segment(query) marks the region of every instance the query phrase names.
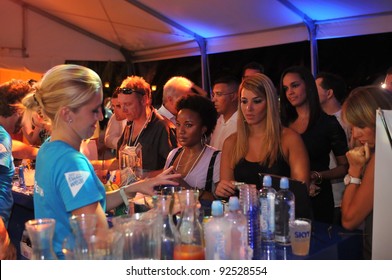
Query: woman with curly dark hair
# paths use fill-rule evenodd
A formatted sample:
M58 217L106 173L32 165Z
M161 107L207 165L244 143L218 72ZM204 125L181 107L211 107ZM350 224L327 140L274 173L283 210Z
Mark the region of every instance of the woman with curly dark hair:
M199 95L189 95L182 98L178 101L176 106L178 111L176 122L176 128L177 142L181 147L173 149L169 154L166 162L165 167L174 166L175 170L182 175L180 182L181 186L187 188L196 188L202 190L199 199L213 201L212 193L215 189L215 185L219 182L220 158L220 151L206 144L208 138L215 128L218 116L212 101Z

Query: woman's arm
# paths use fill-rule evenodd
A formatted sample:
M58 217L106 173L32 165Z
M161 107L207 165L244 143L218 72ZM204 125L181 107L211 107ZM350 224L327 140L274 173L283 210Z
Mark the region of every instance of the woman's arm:
M365 168L363 175L362 180L360 185L354 184L349 184L346 188L343 195L341 207L342 213L342 225L347 229L352 230L357 228L365 219L373 209L374 187L375 154L373 152ZM355 148L346 153L350 166L348 172L352 177L361 178L361 174L369 156L369 149L366 144L365 146Z
M302 139L298 133L293 130L289 128L284 128L282 132L282 145L285 156L288 160L290 168L291 178L305 183L308 187L310 183L310 168L309 157L305 146Z
M105 213L101 206L100 202L97 202L90 204L74 210L72 212L73 215L90 214L95 214L97 217L97 231L103 231L108 229L108 224L107 222Z
M38 151L38 148L28 145L20 141L16 140L12 140L12 154L14 158L19 159L35 159L37 155Z
M129 185L122 187L123 190L128 197L132 197L138 192L148 195L154 195L154 186L165 185L178 185L177 179L181 177L181 174L173 173L173 167L169 167L169 168L165 170L157 176L151 178L147 178L133 183ZM110 210L122 204L123 203L123 199L120 193L120 189L114 191L108 192L106 194L107 210Z
M219 197L228 197L235 194L236 189L234 184L231 183L234 181L234 169L231 165L231 156L232 152L235 147L236 138L236 134L233 134L226 139L223 146L221 155L220 168L220 180L216 187L215 191L215 195Z
M322 171L318 171L318 173L321 178L315 178L319 176L314 171L311 175L313 178L311 179L329 179L327 180L336 179L341 179L347 174L348 162L345 154L348 148L347 139L345 132L340 124L336 118L332 116L329 116L330 120L328 123L328 127L327 134L329 137L332 149L336 159L336 167Z
M341 155L343 156L336 156L336 162L337 166L334 168L327 170L318 172L322 179L340 179L344 177L347 173L348 163L347 159L345 155ZM311 178L314 179L318 179L316 178Z

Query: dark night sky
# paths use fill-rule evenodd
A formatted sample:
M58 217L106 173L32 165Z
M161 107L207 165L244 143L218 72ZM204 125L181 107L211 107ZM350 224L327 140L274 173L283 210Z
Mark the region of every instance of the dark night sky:
M344 78L350 90L358 86L371 84L384 78L386 69L392 65L392 32L380 34L323 40L318 40L319 66L319 71L326 71L335 73ZM310 50L308 41L303 42L252 49L216 54L212 54L208 56L211 81L222 71L229 71L240 77L242 66L251 61L257 61L264 65L267 74L277 86L278 85L281 72L286 68L293 65L304 65L310 67ZM201 86L200 56L191 57L135 64L134 74L142 76L151 84L157 85L157 90L154 94L154 105L159 104L164 83L171 77L177 75L188 77L197 84ZM110 96L113 89L127 76L132 74L124 63L117 63L111 62L110 66L106 63L87 65L99 73L103 81L110 80L112 86L106 93Z

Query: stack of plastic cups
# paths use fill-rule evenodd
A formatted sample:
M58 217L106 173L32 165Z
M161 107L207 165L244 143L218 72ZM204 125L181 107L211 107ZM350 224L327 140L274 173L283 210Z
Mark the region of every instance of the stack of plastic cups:
M261 250L262 252L261 243L261 239L260 216L260 210L258 193L254 185L249 185L245 184L240 186L240 197L239 195L241 209L244 215L246 216L248 225L248 240L249 246L253 251L253 259L261 259Z

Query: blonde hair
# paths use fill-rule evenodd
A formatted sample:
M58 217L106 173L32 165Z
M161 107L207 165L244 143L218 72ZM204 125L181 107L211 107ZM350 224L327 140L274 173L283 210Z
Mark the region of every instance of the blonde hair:
M271 80L266 75L257 73L243 80L239 89L239 101L241 98L241 93L245 88L258 96L266 99L267 104L266 108L267 112L266 117L266 132L263 144L260 140L260 155L265 151L265 159L259 164L266 164L270 167L274 164L280 154L282 154L281 141L281 137L282 127L279 114L278 96L275 88ZM239 102L238 109L237 132L237 138L235 148L232 154L231 163L233 167L243 158L246 156L248 149L249 127L246 122L241 109L241 102Z
M125 79L124 79L121 85L121 88L129 88L134 90L140 93L135 95L140 99L144 98L143 97L143 96L147 96L147 103L151 102L151 88L149 83L145 81L143 77L137 76L129 76Z
M367 127L370 128L375 129L376 125L376 111L378 108L390 110L392 109L392 94L383 89L378 86L364 86L353 89L345 101L342 106L342 113L343 121L351 126L355 126L361 128Z
M53 128L57 126L58 122L59 114L61 108L66 107L75 112L81 107L88 103L96 94L103 95L102 88L102 83L100 78L96 72L84 66L69 64L62 65L57 65L46 72L41 81L35 85L35 90L24 98L22 102L27 110L37 111L41 110L42 114L50 119Z

